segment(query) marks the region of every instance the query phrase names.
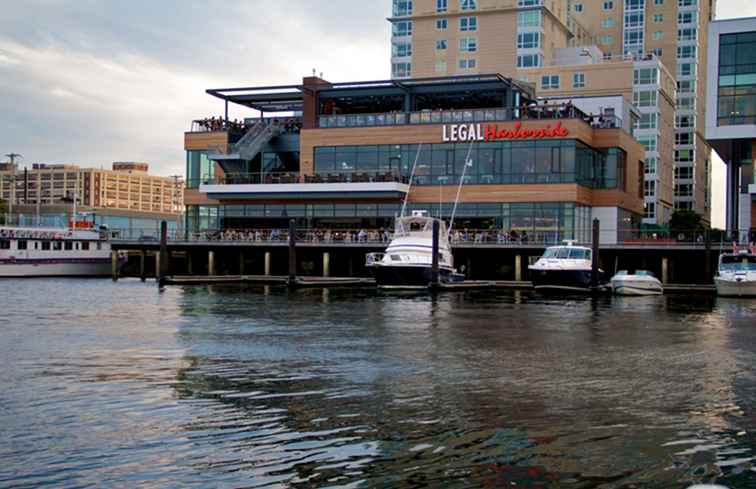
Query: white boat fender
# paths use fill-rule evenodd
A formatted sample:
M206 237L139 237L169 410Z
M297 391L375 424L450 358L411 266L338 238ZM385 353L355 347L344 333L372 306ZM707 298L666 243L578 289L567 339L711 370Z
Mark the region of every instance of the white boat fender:
M714 484L695 484L697 485L690 486L686 489L730 489L725 486Z

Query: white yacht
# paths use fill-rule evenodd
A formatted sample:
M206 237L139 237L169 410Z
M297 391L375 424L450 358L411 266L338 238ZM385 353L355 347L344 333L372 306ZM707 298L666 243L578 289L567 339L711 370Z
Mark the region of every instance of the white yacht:
M739 297L756 297L756 253L745 250L740 251L731 253L722 253L719 258L718 273L714 279L718 295L722 296Z
M0 278L13 277L75 276L79 277L108 276L112 273L111 266L111 249L107 230L96 231L91 227L82 228L82 222L71 228L44 228L0 227ZM119 257L119 266L125 262L125 254Z
M439 281L444 282L457 282L463 280L463 276L457 273L453 266L453 258L448 234L445 223L440 219L429 217L427 211L414 211L410 217L400 217L396 219L394 236L384 253L370 253L366 255L366 265L372 272L379 287L384 288L427 288L432 280L432 231L434 222L439 222Z
M592 251L589 247L575 245L568 240L565 245L548 247L535 264L528 266L531 273L531 279L536 290L545 291L553 290L558 291L570 291L587 292L591 290L592 267ZM604 284L603 271L599 270L599 285Z
M630 273L626 270L621 270L614 275L610 281L613 293L617 295L638 296L659 295L663 294L663 288L662 284L650 271L644 270L635 270L634 273Z

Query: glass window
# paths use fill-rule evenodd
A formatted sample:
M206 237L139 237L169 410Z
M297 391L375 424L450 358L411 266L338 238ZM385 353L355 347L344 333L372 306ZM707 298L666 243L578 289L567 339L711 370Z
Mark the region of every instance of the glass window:
M473 52L477 51L477 38L463 38L459 40L459 52Z
M447 70L447 61L445 60L437 60L435 63L435 72L438 73L445 73Z
M459 68L464 70L468 69L472 69L476 68L476 59L472 58L473 59L460 59L459 62Z
M636 129L657 129L657 121L658 113L643 113L636 123Z
M543 62L542 63L543 56L539 54L529 54L525 55L517 55L517 68L525 68L538 67L542 66Z
M443 30L447 29L448 25L448 20L446 19L437 19L436 22L436 29L439 30Z
M477 30L477 17L461 17L459 20L459 29L464 32L468 31L472 32Z
M610 45L614 43L614 39L613 36L609 35L605 35L600 37L600 43L606 45Z
M603 4L603 10L608 11L608 10L612 10L614 7L614 2L610 0L611 1L604 1Z
M602 28L613 28L615 24L614 19L610 17L609 17L602 19L601 24Z
M678 12L678 23L680 24L695 23L697 19L696 11L687 11L685 12Z
M447 40L443 39L441 40L437 40L436 43L436 49L439 50L446 50L447 48Z
M655 107L657 103L657 91L635 91L634 94L634 104L639 107Z
M541 89L558 89L560 85L560 75L545 75L541 77Z
M642 68L634 70L634 84L638 85L657 84L658 82L658 68Z
M525 11L518 12L518 27L541 27L541 10L529 10Z
M585 74L583 73L574 73L573 76L573 88L581 88L585 87Z
M573 7L574 7L574 11L579 13L582 12L583 12L583 4L579 3L575 3Z
M519 33L517 36L517 47L521 49L532 48L537 48L541 47L540 33L536 32L527 32L523 33Z
M477 0L460 0L460 9L464 11L469 10L475 10L477 7Z
M685 46L678 46L677 51L677 59L690 58L695 58L696 54L696 46L690 45Z
M436 0L436 11L439 12L446 12L448 9L448 0Z
M393 16L407 16L412 14L413 4L412 0L393 0L393 9L392 7Z
M662 14L653 14L653 18L652 18L654 23L662 23L664 19L664 15Z
M652 36L652 38L654 41L658 41L663 40L663 35L664 35L663 31L655 31Z
M398 21L393 23L392 35L397 37L408 36L412 36L413 25L413 21Z
M392 43L392 57L406 57L412 55L412 44L408 42L398 42L400 43L394 42L396 43Z
M411 74L411 63L407 62L402 62L400 63L392 63L392 76L396 78L400 78L409 77Z

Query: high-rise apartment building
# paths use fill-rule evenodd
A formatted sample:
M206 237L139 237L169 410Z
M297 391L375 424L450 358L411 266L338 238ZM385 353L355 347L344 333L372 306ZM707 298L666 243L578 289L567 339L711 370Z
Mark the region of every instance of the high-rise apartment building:
M622 94L640 110L636 136L647 148L645 223L665 223L674 208L695 210L709 220L710 149L702 135L705 106L705 85L696 81L706 78L706 44L708 24L714 13L714 0L394 0L392 16L392 77L398 79L481 73L497 73L534 84L540 97L548 98L558 91L562 97ZM577 59L566 62L564 54L571 52L568 48L579 48Z

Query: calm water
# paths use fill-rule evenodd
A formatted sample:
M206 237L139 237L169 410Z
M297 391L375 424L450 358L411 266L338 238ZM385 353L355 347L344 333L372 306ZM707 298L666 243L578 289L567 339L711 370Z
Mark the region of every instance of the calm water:
M715 480L733 487L756 487L756 302L708 298L544 299L532 294L473 292L428 297L420 295L385 295L370 291L299 291L229 288L170 288L160 293L154 285L128 281L29 280L0 282L0 359L0 487L179 487L548 487L581 488L684 487L690 482Z

